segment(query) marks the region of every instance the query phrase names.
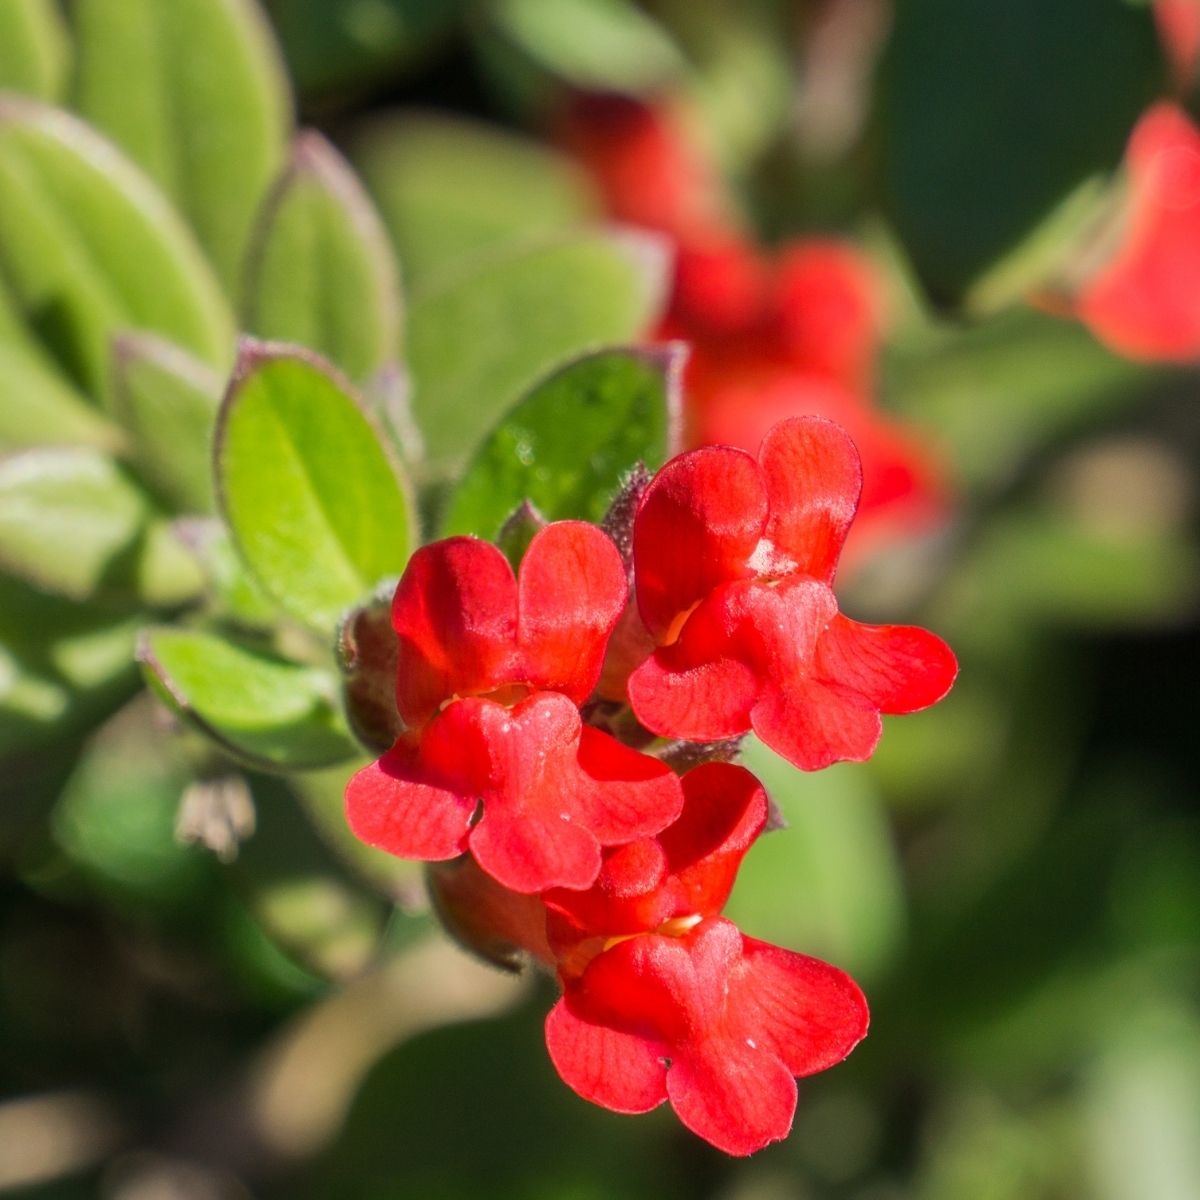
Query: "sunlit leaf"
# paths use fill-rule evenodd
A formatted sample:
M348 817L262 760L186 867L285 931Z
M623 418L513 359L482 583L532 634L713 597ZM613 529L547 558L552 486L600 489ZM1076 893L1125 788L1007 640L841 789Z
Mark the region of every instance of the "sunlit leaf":
M221 413L217 435L216 466L219 503L241 554L263 587L292 615L330 632L342 611L367 595L382 578L402 573L412 543L412 515L401 470L350 388L320 360L297 347L245 341Z
M93 396L104 395L109 367L109 341L117 331L144 330L163 334L212 364L227 362L232 348L232 321L213 275L187 229L151 183L95 132L66 113L20 98L0 98L0 270L24 318Z
M77 50L73 98L79 112L114 141L155 180L189 222L228 286L237 284L250 225L268 185L283 160L291 103L279 58L261 13L250 0L162 0L75 0L70 9Z

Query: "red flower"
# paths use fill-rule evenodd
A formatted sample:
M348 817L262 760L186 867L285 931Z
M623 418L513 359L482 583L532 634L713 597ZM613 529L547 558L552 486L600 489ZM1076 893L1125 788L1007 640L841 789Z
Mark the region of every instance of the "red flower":
M819 418L795 418L778 424L764 440L758 461L739 449L717 446L686 453L668 463L647 489L634 524L635 581L639 614L659 648L629 676L628 695L638 719L660 735L707 742L755 731L763 741L803 770L816 770L842 760L866 760L881 735L880 713L910 713L938 701L949 689L957 670L953 654L939 638L917 627L863 625L840 615L831 586L844 539L853 519L861 485L859 458L851 441L840 427Z
M1120 352L1139 358L1189 360L1200 355L1200 309L1195 300L1195 281L1200 271L1200 131L1179 106L1165 101L1151 108L1137 123L1126 154L1129 194L1123 241L1115 256L1088 282L1076 299L1075 312L1103 342Z
M621 1113L645 1112L668 1100L686 1127L730 1154L748 1154L788 1135L796 1106L796 1078L839 1063L866 1033L868 1014L861 992L847 975L828 964L748 938L719 915L741 859L766 822L766 795L744 768L708 763L685 776L686 805L680 820L657 837L606 852L604 869L591 891L548 893L550 943L558 954L564 994L546 1019L546 1037L551 1058L564 1081L586 1099Z
M601 867L600 845L618 844L660 830L678 815L683 797L671 769L582 724L578 708L595 686L609 634L626 600L627 588L621 558L607 536L584 522L560 522L544 529L532 540L516 577L498 549L474 538L451 538L416 551L396 590L391 618L399 640L397 706L407 729L387 753L351 778L346 794L347 818L357 837L402 857L429 860L453 858L469 849L485 870L515 892L535 892L552 886L587 887Z

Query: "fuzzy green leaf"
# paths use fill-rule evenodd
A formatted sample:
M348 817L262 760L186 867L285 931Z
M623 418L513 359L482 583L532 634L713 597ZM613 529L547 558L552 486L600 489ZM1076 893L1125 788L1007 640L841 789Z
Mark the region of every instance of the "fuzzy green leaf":
M165 521L156 516L147 498L106 455L89 448L52 447L28 450L0 461L0 565L40 589L77 600L97 599L107 601L170 606L193 598L203 584L196 560L173 535Z
M365 596L382 578L402 572L412 543L412 518L402 471L349 386L319 358L299 348L246 340L218 421L216 460L218 501L242 556L262 585L289 613L319 629L332 631L342 611Z
M66 113L20 98L0 98L0 269L23 316L93 396L105 395L109 364L109 339L118 331L134 329L160 332L212 364L228 361L232 343L232 320L212 273L188 231L154 186L94 131Z
M321 135L308 131L296 138L290 162L264 209L251 247L243 308L246 326L259 336L298 342L324 355L356 381L364 381L399 354L400 292L398 273L386 232L371 203L344 160Z
M360 754L332 700L335 685L327 673L248 650L207 632L159 627L143 632L137 655L149 686L174 712L237 759L265 769L301 769L329 765Z
M472 533L493 539L505 515L527 498L548 521L576 518L597 522L603 517L625 474L641 461L654 470L668 457L678 412L682 350L613 349L592 353L560 369L534 387L501 422L477 452L452 499L445 523L446 533Z
M74 97L77 110L108 136L150 175L186 217L229 287L238 281L249 230L264 194L283 161L292 105L277 51L261 13L249 0L96 0L74 0L71 11L77 47Z
M534 381L561 362L596 346L634 340L648 328L658 311L664 290L666 262L657 239L592 233L574 236L493 257L441 284L412 305L409 324L409 363L414 385L413 412L426 443L428 461L434 472L451 470L465 462L484 435Z

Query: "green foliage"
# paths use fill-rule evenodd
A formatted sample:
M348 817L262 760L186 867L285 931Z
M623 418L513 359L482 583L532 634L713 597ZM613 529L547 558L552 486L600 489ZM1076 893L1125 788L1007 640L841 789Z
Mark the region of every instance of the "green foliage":
M427 288L439 272L472 255L511 242L569 229L593 213L595 205L585 176L571 163L540 144L486 124L444 114L407 112L373 121L352 145L352 157L379 208L397 249L408 286L415 293Z
M318 358L298 348L246 341L217 425L216 471L219 502L240 553L261 585L288 613L320 630L331 631L342 611L365 596L383 577L399 574L407 561L412 539L412 518L403 475L362 407L342 382Z
M257 653L209 633L162 627L145 631L137 651L148 685L179 717L210 738L235 759L263 769L279 768L302 769L327 765L353 757L357 751L332 700L334 685L327 673Z
M487 431L535 380L563 360L599 344L629 342L649 326L661 300L666 265L655 241L583 233L530 248L498 254L455 275L413 302L409 324L409 365L414 384L413 410L424 440L429 469L443 472L462 465Z
M0 461L0 565L41 589L76 600L94 600L168 607L194 598L201 584L198 566L138 488L108 457L92 449L43 447L26 451Z
M228 287L237 283L250 225L269 183L282 162L290 118L290 99L277 54L255 4L247 0L136 0L74 0L70 7L77 57L73 90L76 110L109 137L149 174L187 219Z
M6 0L0 7L0 92L9 90L50 100L59 97L67 68L68 48L61 16L54 0Z
M106 393L110 338L119 331L137 329L161 333L212 364L226 363L232 346L232 324L225 301L190 233L146 178L90 128L65 113L17 97L0 98L0 271L26 320L93 397Z
M212 432L221 392L221 381L217 373L182 350L152 335L125 335L114 344L113 408L131 438L131 456L145 479L176 509L192 514L212 511Z
M401 325L398 275L385 230L359 183L336 151L318 134L307 132L297 137L288 166L262 214L249 256L243 310L247 328L260 336L297 342L326 356L352 378L361 382L398 356Z
M616 350L598 351L564 367L537 385L508 413L480 447L453 495L445 521L445 532L495 537L504 516L528 498L547 521L574 517L598 522L604 515L624 475L639 462L655 470L669 456L678 422L681 351Z

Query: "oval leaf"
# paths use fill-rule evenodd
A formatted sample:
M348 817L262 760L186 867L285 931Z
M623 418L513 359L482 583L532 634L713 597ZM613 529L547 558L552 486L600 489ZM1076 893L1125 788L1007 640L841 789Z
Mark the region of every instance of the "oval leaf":
M240 553L261 584L288 612L322 630L332 630L342 611L367 595L382 578L402 572L412 543L410 509L401 470L349 387L326 363L298 348L246 340L218 421L216 456L218 500Z
M656 470L669 454L678 413L683 350L678 346L659 350L612 349L591 354L562 368L536 386L504 419L477 452L452 500L445 524L447 533L471 533L493 539L504 516L527 498L548 521L573 518L600 522L625 476L639 461Z
M0 566L41 589L77 600L94 599L126 603L175 605L196 596L203 582L197 563L151 508L149 501L107 456L94 449L65 447L33 449L0 461Z
M516 240L568 230L594 214L595 206L590 187L578 167L541 144L486 124L441 114L408 114L384 118L371 125L352 147L352 157L377 204L403 264L406 282L413 292L428 285L438 272L473 254Z
M170 343L150 335L126 335L115 343L114 409L131 436L135 460L145 480L178 511L203 514L212 510L212 434L221 395L221 379L212 369Z
M259 654L202 631L160 628L144 631L136 653L149 686L178 715L240 761L265 769L301 769L333 764L360 754L331 699L334 685L325 672Z
M110 137L153 178L187 218L227 284L237 282L251 225L264 194L283 161L290 122L290 97L278 55L260 11L247 0L134 0L75 0L71 8L78 57L73 90L77 110Z
M232 339L232 321L213 275L187 229L150 182L93 131L65 113L19 98L0 98L0 270L25 318L94 396L104 395L109 365L109 340L117 330L141 329L162 333L212 364L227 361Z
M385 229L365 193L341 156L316 132L305 132L296 139L291 161L265 207L251 247L243 311L247 327L258 335L297 342L320 352L356 380L363 381L399 355L400 293L398 273Z
M492 258L449 280L414 304L409 319L409 364L414 384L413 409L425 440L430 467L446 472L466 460L483 435L534 381L560 362L593 346L635 340L655 318L664 293L667 259L657 238L594 233L568 238Z

